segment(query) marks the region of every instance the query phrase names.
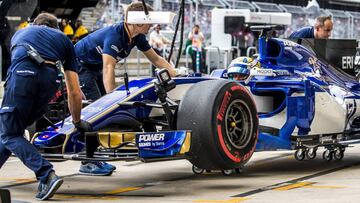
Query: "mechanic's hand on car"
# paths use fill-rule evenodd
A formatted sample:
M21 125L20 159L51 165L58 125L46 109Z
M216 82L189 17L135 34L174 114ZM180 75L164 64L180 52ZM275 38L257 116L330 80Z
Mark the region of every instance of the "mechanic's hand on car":
M175 68L171 68L173 69L168 69L168 71L171 77L177 77L178 75L178 74Z
M184 67L178 67L180 68L176 68L177 76L175 77L188 76L189 75L189 71L188 68Z
M73 125L81 132L90 132L94 129L92 129L92 125L88 122L84 120L81 119L80 121L76 122L73 121Z

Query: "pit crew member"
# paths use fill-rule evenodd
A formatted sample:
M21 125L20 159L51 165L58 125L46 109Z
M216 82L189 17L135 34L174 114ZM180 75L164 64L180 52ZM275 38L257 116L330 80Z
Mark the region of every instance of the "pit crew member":
M330 16L320 16L316 18L316 21L314 26L306 27L300 29L292 33L289 37L290 38L296 39L301 38L307 38L324 39L328 39L330 36L333 28L333 24L332 17Z
M25 128L42 116L50 99L53 97L60 83L59 72L59 66L64 62L65 77L69 99L69 108L75 125L79 130L90 131L92 125L80 119L81 106L81 93L78 81L78 76L76 72L78 68L72 43L58 28L56 17L48 13L43 13L36 17L34 24L25 29L22 29L15 33L11 41L12 49L11 65L6 79L4 96L0 111L0 169L13 152L28 168L35 172L36 177L40 182L36 199L41 200L45 200L51 198L64 181L55 174L53 167L47 160L43 158L33 145L23 137Z
M144 53L147 58L157 67L166 68L169 72L171 76L176 76L176 70L163 58L157 54L150 46L145 36L148 32L152 24L130 24L125 22L121 22L111 26L100 29L90 34L75 44L75 49L76 55L81 66L81 69L79 73L80 83L83 92L88 100L95 100L112 91L115 87L115 69L116 63L129 55L133 47L135 46ZM88 163L82 162L79 171L85 175L110 175L115 168L116 167L105 162ZM126 18L129 11L143 11L143 7L142 2L133 2L128 7L126 11ZM147 4L148 11L153 11L152 7Z

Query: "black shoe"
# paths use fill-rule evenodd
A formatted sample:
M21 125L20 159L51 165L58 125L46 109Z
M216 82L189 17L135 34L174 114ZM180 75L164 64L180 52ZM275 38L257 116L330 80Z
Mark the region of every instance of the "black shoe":
M35 198L38 200L46 200L52 197L60 186L62 185L63 181L63 179L62 179L56 175L54 171L51 171L49 175L47 180L46 183L40 183L38 189L39 192L38 193Z

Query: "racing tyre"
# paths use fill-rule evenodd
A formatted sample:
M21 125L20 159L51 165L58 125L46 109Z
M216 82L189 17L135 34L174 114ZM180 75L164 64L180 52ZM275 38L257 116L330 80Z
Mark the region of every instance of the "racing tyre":
M194 165L211 170L225 170L238 168L245 164L251 157L255 149L258 136L258 118L255 104L250 94L246 88L234 82L225 80L209 80L194 84L185 94L180 104L177 119L177 129L188 130L192 130L191 146L188 155L189 161Z

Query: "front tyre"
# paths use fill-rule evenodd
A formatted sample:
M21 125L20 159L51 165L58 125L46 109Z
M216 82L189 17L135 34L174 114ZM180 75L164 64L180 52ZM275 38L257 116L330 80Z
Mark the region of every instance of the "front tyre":
M193 85L184 96L180 104L177 119L177 129L192 130L192 138L190 152L188 153L190 162L198 167L213 170L224 170L238 168L245 164L250 158L255 150L258 134L258 118L255 104L250 94L246 88L235 82L224 80L208 80Z

